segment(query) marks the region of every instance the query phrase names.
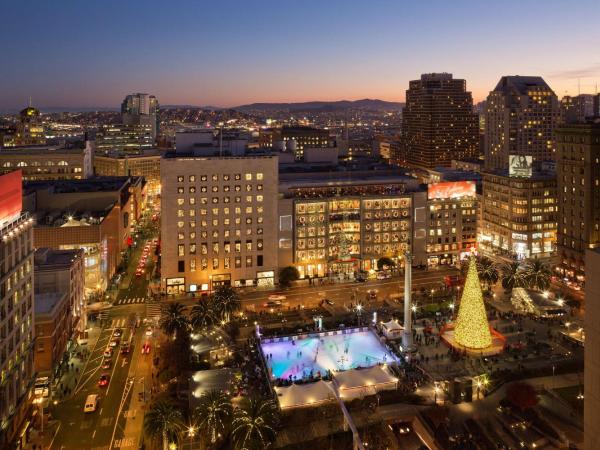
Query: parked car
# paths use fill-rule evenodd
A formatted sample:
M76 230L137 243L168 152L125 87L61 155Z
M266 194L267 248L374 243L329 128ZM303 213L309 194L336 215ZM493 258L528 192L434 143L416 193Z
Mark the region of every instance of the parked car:
M113 351L114 350L110 347L107 347L104 352L103 355L103 356L108 358L112 357Z
M112 359L110 358L105 358L103 361L101 368L104 370L107 370L111 368L112 364Z

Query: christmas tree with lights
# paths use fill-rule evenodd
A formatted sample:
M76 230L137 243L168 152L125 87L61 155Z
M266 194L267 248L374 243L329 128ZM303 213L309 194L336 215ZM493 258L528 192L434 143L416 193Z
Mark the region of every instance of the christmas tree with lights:
M492 340L489 323L488 322L475 259L473 256L469 262L469 267L460 304L454 332L455 340L458 344L469 349L483 349L492 345Z

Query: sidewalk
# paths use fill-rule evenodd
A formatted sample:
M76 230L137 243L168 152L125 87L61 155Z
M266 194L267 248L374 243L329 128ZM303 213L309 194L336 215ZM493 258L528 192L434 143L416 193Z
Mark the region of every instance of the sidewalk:
M52 387L52 392L51 401L61 401L74 390L83 372L84 368L92 350L96 344L101 333L101 328L95 325L92 327L88 328L88 335L87 344L84 345L76 344L71 351L71 356L60 377L54 380Z

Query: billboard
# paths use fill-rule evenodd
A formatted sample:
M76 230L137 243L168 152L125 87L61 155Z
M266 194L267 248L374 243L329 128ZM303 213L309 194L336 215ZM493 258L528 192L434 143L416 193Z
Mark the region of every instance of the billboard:
M514 177L519 177L530 178L532 175L532 169L533 159L531 155L509 155L509 176Z
M0 176L0 228L20 215L22 208L22 173L20 169Z
M474 181L457 181L455 182L447 182L433 183L428 185L428 200L437 199L456 199L466 197L476 197L476 185Z

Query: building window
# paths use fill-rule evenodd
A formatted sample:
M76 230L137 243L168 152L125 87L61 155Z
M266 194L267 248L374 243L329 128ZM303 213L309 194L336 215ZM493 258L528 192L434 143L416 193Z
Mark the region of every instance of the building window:
M258 267L262 267L263 265L263 255L257 255L257 265Z
M235 259L235 267L237 268L241 268L241 258L240 256L236 256Z
M252 267L252 256L247 256L246 259L246 267Z
M249 242L247 239L246 244L246 251L247 251L251 252L252 250L252 243L251 239Z
M189 249L189 254L191 255L195 255L196 253L196 245L195 243L191 243Z
M190 261L190 271L193 272L196 270L196 262L195 258L192 258Z
M177 181L181 183L182 182L184 182L184 177L183 175L179 175L178 177L177 175Z
M178 262L178 272L180 273L185 272L185 261L181 260L179 261Z
M219 267L219 259L217 258L213 258L213 260L212 264L213 270L218 269Z
M201 270L207 270L208 265L207 258L202 258L201 261Z
M185 256L185 245L183 244L179 244L178 247L178 256L181 256L179 257Z
M224 260L224 268L226 269L230 269L230 257L225 257Z
M263 180L263 173L257 173L256 175L256 179L260 181L261 180Z
M189 182L195 182L196 180L196 179L195 175L190 175L189 178Z

